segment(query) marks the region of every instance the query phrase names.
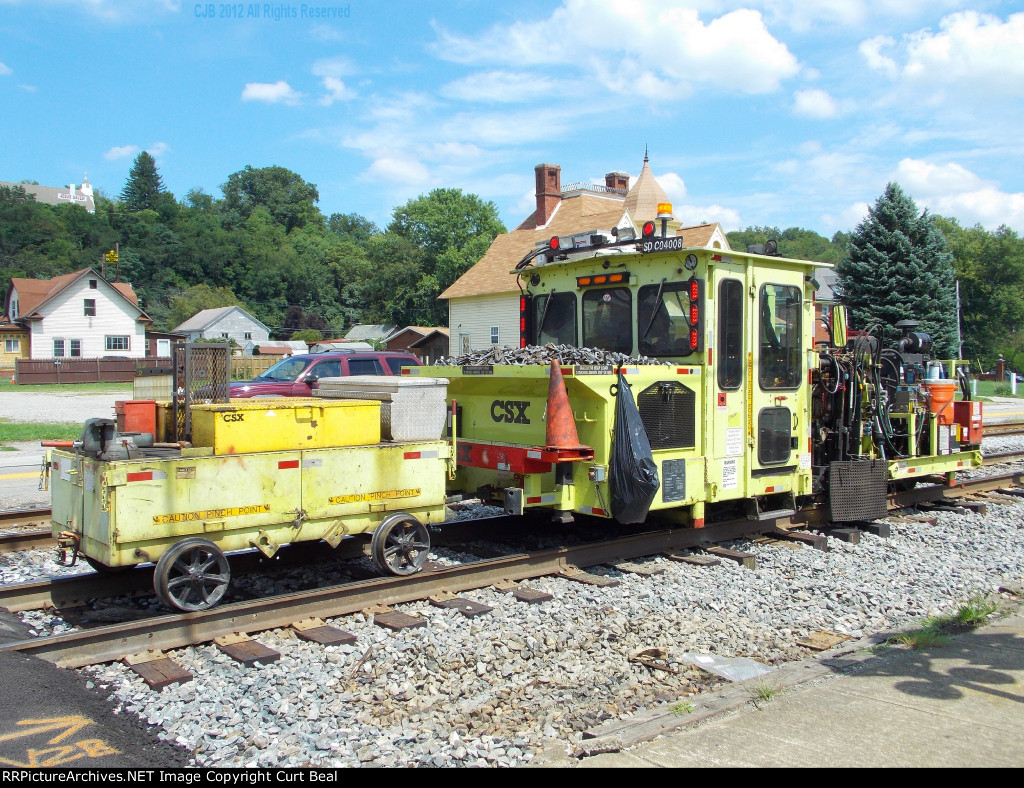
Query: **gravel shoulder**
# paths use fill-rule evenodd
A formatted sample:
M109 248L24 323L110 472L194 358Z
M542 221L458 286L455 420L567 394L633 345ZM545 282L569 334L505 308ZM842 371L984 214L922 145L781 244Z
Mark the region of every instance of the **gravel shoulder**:
M90 418L114 418L115 401L131 399L130 391L119 390L106 393L88 392L90 393L26 391L0 391L0 418L12 421L42 423L59 423L76 422L83 423Z

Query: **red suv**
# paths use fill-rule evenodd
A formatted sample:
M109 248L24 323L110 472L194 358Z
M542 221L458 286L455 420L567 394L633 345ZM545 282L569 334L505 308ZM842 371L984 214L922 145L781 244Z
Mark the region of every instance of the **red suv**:
M336 352L330 351L325 353L299 354L286 358L275 364L252 380L246 381L231 381L230 386L230 398L274 397L310 397L320 378L356 375L400 375L402 366L419 366L421 361L409 352L385 351L358 351Z

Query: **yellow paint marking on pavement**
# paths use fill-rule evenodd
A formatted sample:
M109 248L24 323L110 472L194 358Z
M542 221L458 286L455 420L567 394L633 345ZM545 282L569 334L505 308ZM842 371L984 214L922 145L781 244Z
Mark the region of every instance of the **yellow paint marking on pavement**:
M8 474L4 474L0 475L0 480L7 479L14 479L35 478L39 476L39 471L24 473Z
M62 733L49 740L48 744L55 744L75 732L93 723L91 719L77 715L61 718L20 720L16 725L20 726L35 726L17 732L0 735L0 742L25 737L56 730L64 730Z

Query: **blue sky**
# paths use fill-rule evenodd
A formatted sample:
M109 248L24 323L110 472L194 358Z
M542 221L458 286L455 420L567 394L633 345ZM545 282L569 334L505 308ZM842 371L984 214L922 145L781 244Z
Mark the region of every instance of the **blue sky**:
M563 182L602 181L608 171L639 173L647 147L652 168L684 222L719 221L728 231L754 225L805 227L827 236L854 228L890 181L897 181L924 209L993 230L1003 223L1024 234L1024 2L930 0L584 0L496 2L480 0L369 0L251 3L196 3L179 0L0 0L0 181L33 180L52 187L88 179L107 196L118 196L139 150L154 154L166 187L182 200L193 187L219 197L227 176L245 167L284 166L318 186L323 213L360 213L383 227L395 206L439 187L457 187L494 202L510 230L534 210L534 166L560 164Z

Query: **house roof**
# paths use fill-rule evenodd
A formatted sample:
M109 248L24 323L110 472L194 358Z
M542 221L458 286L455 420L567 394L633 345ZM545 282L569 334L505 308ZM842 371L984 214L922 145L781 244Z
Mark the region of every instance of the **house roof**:
M836 302L836 294L837 274L833 268L823 268L815 268L814 276L819 284L816 295L816 300L820 302Z
M121 282L108 282L90 267L49 279L11 278L11 289L17 289L19 304L19 313L24 320L38 314L39 309L65 289L77 281L90 275L107 283L122 297L138 310L145 321L150 322L148 315L138 306L137 296L129 283ZM9 306L10 289L6 306Z
M625 206L632 217L651 218L657 215L657 208L659 203L670 202L669 198L652 173L647 156L645 156L641 172L633 186L626 195Z
M537 226L537 210L511 232L497 236L483 257L438 297L444 299L505 293L517 290L515 275L510 273L525 255L555 235L563 236L594 230L606 231L638 218L654 218L658 203L669 202L668 196L656 180L645 155L641 174L625 195L610 191L598 193L581 191L564 194L546 225ZM705 224L692 227L682 227L676 230L684 235L687 245L706 247L718 224Z
M365 324L353 326L345 336L345 340L368 341L383 340L390 336L398 327L393 324Z
M202 331L210 327L219 321L229 313L236 310L240 312L269 333L269 328L242 308L236 305L202 310L175 328L174 331L181 332Z
M72 184L67 186L56 187L0 181L0 187L12 188L23 188L26 193L34 196L37 202L53 205L68 204L73 204L81 206L89 213L95 213L95 203L92 188L86 177L81 187L76 187Z
M525 254L555 235L566 235L593 229L607 230L619 223L624 213L624 199L621 195L582 193L563 198L547 225L537 227L536 212L512 231L496 237L482 258L441 294L440 299L502 293L516 290L515 276L509 273Z
M428 333L410 343L408 347L411 348L417 347L428 344L433 339L439 335L450 339L450 332L448 328L438 328L428 329Z

